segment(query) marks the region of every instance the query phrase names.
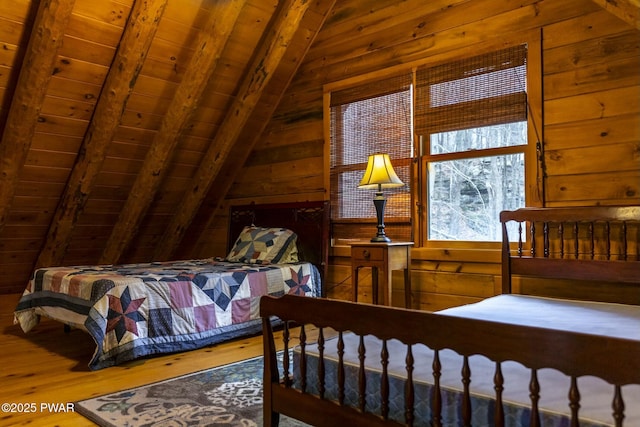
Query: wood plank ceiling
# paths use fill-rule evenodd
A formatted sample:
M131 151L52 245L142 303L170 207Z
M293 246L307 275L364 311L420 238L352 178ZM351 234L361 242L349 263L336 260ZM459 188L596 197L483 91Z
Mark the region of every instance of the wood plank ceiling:
M5 47L1 58L1 124L0 162L2 181L0 188L0 252L6 275L17 276L21 288L34 264L39 266L81 262L110 262L171 258L224 162L243 162L232 152L242 129L250 125L255 131L252 140L242 139L242 146L253 147L333 4L336 0L225 0L118 0L108 1L80 0L16 1L0 5L0 39ZM138 234L147 250L128 250ZM151 240L139 230L151 227L157 230ZM0 292L11 284L10 280L0 283Z
M209 207L223 200L236 175L262 133L336 0L14 0L0 2L0 110L0 268L0 293L20 291L35 266L89 263L132 262L169 259L191 239L184 238L206 199ZM638 29L638 0L592 0ZM210 201L212 182L220 189ZM208 214L199 220L209 222Z

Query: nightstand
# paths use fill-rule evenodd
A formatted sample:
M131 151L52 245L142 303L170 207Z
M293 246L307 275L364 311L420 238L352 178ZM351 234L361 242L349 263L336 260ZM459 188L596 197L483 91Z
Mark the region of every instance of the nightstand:
M363 242L351 244L351 254L353 289L353 295L352 300L356 303L358 294L358 273L360 268L364 267L368 267L372 268L372 298L374 304L378 304L379 272L381 280L381 287L383 291L383 299L382 304L391 306L392 291L392 271L403 269L404 275L405 307L410 309L411 305L411 282L410 267L411 261L410 252L413 242L392 242L384 243Z

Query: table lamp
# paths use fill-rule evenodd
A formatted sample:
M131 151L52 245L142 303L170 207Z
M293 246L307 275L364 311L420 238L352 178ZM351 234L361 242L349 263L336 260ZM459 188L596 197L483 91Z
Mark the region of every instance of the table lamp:
M373 189L377 190L373 202L376 210L377 220L377 235L371 239L371 242L392 242L385 234L384 215L384 211L386 200L382 191L383 188L394 188L403 186L404 184L398 177L393 168L388 154L377 153L369 156L366 170L363 177L359 183L358 188L365 189Z

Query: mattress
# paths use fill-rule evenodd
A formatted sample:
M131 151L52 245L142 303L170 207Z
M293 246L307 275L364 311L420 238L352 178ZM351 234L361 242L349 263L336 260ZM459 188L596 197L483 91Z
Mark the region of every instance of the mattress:
M640 340L640 306L542 298L520 295L500 295L477 303L444 310L438 314L563 330ZM537 374L541 389L540 407L542 414L542 424L551 427L568 425L569 418L568 395L571 378L555 370L542 368ZM505 380L503 396L507 426L529 426L529 393L530 371L517 362L502 362L502 371ZM492 425L495 392L493 381L496 364L482 355L470 356L473 425ZM577 380L581 395L580 417L582 426L613 426L612 412L613 386L596 377L582 377ZM460 409L463 387L461 381L462 357L452 350L442 350L439 355L442 366L441 386L443 390L443 417L445 425L457 425L461 418ZM415 345L412 349L415 362L414 376L416 408L416 425L429 425L430 416L429 401L433 382L432 375L433 351L423 345ZM404 419L404 390L406 345L396 340L388 341L391 403L391 417L401 423ZM380 360L382 341L373 336L366 336L364 340L366 351L367 411L379 413L379 396L381 371ZM349 405L357 405L358 355L359 337L347 332L344 336L347 385L346 398ZM337 360L336 337L325 341L325 378L327 382L327 398L336 399ZM622 386L626 409L625 425L640 425L640 385ZM317 351L315 346L309 344L306 348L307 356L307 392L316 393ZM298 380L299 348L294 353L294 372Z

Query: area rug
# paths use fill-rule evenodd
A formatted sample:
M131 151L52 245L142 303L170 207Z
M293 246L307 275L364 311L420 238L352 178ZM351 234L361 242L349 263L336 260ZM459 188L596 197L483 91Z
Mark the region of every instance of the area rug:
M259 357L136 388L82 401L76 403L76 411L101 426L116 427L173 426L240 426L247 427L263 425L262 402L262 386L263 358ZM291 427L307 426L308 425L281 415L280 426Z

